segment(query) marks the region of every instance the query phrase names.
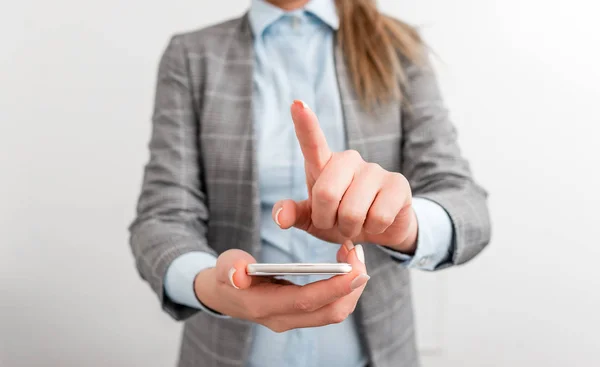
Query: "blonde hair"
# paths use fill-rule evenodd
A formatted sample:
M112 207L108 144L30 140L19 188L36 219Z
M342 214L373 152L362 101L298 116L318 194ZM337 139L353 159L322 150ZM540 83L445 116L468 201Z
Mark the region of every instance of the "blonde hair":
M377 105L395 100L402 101L406 77L401 57L407 59L410 63L420 64L423 57L423 42L414 28L405 23L382 14L377 8L375 0L336 0L336 5L340 21L338 39L349 69L353 86L361 103L365 108L369 109Z

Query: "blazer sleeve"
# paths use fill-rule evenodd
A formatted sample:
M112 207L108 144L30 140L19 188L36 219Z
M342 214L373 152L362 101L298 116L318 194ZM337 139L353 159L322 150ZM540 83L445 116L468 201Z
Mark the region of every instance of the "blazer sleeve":
M137 216L130 227L130 243L139 273L143 279L147 281L158 297L164 310L177 320L185 319L195 313L197 309L173 303L165 294L164 285L165 274L172 261L183 254L200 251L216 255L215 251L207 244L206 233L209 214L201 178L201 162L199 144L199 124L190 82L189 72L182 41L179 36L174 36L164 52L159 65L152 123L152 132L149 145L150 157L145 168L141 192L137 207Z
M487 192L474 181L467 161L461 154L457 141L456 129L449 119L448 112L443 102L435 75L428 59L423 65L408 64L406 68L405 106L403 110L402 172L409 181L414 197L421 197L434 201L446 210L452 222L453 231L452 254L451 261L440 268L450 265L457 265L467 262L479 253L490 242L491 230L489 214L486 200Z

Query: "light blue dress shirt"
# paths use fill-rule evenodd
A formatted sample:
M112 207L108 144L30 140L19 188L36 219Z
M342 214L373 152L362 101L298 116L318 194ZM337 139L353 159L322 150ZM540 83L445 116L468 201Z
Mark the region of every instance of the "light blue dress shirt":
M339 246L319 240L296 228L281 230L271 218L272 207L279 200L286 198L301 200L307 198L303 157L295 135L289 109L292 100L302 99L315 111L332 151L346 150L344 124L334 62L334 36L339 24L333 0L311 0L304 9L286 12L262 0L253 0L249 15L254 38L255 63L254 68L253 105L255 128L258 140L259 187L261 204L261 234L263 249L259 261L272 263L285 262L334 262ZM288 366L293 367L323 366L364 367L369 362L360 340L353 315L341 323L318 328L297 329L278 334L260 325L254 325L248 367ZM417 250L413 257L379 247L400 261L399 265L427 270L432 270L449 260L452 252L452 223L445 210L435 203L415 196L413 205L419 224ZM165 292L174 302L200 309L217 317L224 317L208 310L196 298L193 289L194 278L201 270L214 266L217 260L208 253L192 252L173 260L165 277ZM293 277L296 284L304 284L323 278L315 276Z

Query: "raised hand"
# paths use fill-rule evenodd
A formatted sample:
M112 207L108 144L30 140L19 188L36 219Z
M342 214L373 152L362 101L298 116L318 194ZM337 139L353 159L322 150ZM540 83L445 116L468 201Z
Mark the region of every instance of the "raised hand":
M418 224L411 203L412 197L410 187L405 177L399 173L387 171L377 164L365 162L357 151L331 152L316 116L308 106L301 101L294 101L291 111L296 133L305 161L306 180L309 198L303 201L283 200L276 203L273 208L272 217L281 228L297 227L321 239L340 244L348 239L387 246L409 254L415 251Z

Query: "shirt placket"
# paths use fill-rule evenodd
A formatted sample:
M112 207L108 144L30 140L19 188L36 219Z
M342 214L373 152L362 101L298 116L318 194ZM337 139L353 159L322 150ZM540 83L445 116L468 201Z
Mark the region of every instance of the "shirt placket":
M294 35L290 38L294 44L289 46L292 51L288 56L290 85L293 98L305 101L309 106L314 104L314 89L311 80L311 71L308 66L313 64L307 58L306 48L307 44L305 19L301 19L297 16L292 16L290 20L290 27L289 32ZM292 150L292 189L294 201L306 199L307 195L306 181L303 156L294 132L292 130L291 143L294 148ZM318 360L315 329L306 328L297 330L296 341L303 347L304 355L299 357L296 365L308 367L318 365ZM309 235L305 231L294 230L292 248L300 261L307 262L314 258L311 247ZM298 282L304 284L310 281L309 276L296 277Z

